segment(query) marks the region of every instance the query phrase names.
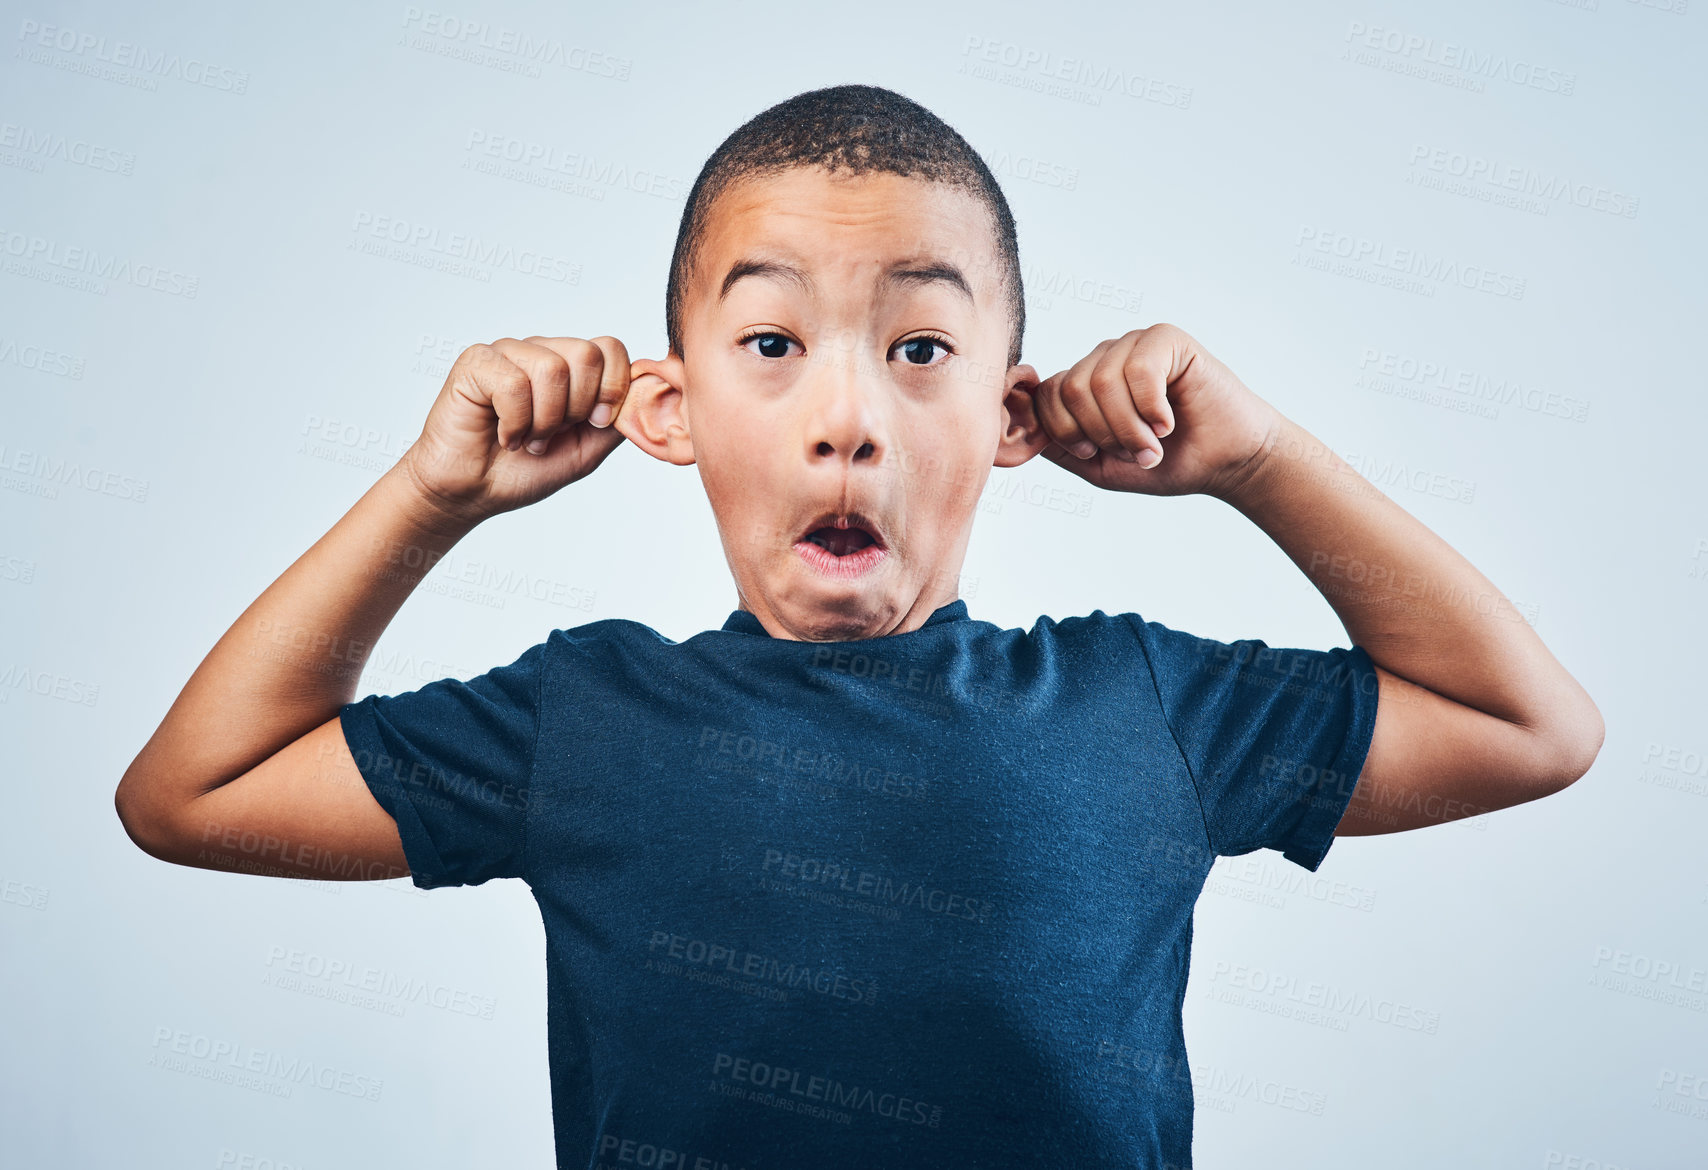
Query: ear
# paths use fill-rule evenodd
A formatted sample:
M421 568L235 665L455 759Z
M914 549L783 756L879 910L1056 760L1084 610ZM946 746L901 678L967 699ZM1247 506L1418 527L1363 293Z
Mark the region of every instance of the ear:
M1041 380L1034 368L1026 364L1018 364L1007 372L1003 403L1004 411L1003 429L993 463L996 467L1013 467L1025 463L1040 453L1052 440L1037 418L1032 396Z
M685 367L681 358L673 353L661 360L639 359L631 362L629 387L613 425L632 443L657 459L683 466L695 463L684 395Z

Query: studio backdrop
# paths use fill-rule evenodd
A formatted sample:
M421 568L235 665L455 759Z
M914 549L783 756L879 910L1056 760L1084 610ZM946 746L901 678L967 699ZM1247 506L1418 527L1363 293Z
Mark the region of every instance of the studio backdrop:
M114 812L114 787L199 662L242 611L403 455L461 350L502 337L615 335L635 358L664 356L664 289L676 227L698 167L732 128L793 93L848 81L888 86L924 104L968 138L1002 184L1017 220L1028 318L1023 359L1048 376L1131 329L1174 322L1487 574L1597 702L1608 732L1592 771L1558 797L1411 832L1339 840L1315 873L1266 850L1217 861L1198 905L1185 1019L1201 1166L1673 1168L1708 1164L1708 679L1708 518L1702 461L1707 15L1687 0L1107 4L613 5L514 2L129 5L8 0L0 81L0 727L7 759L0 853L0 1163L13 1167L262 1168L548 1166L552 1159L542 921L522 882L423 891L410 883L283 880L167 865L134 846ZM509 663L552 630L626 616L679 640L719 625L737 601L699 476L623 444L595 476L482 525L434 567L374 648L356 694L395 694ZM1349 643L1332 609L1272 540L1218 499L1107 493L1041 458L990 474L958 590L973 617L1009 627L1101 610L1135 613L1205 637L1324 649Z

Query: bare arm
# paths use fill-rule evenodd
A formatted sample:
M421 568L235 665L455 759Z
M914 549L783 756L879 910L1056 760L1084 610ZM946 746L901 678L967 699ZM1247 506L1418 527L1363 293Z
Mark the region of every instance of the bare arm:
M1237 485L1217 493L1268 533L1325 596L1355 643L1367 649L1379 675L1378 716L1368 757L1337 835L1363 835L1405 830L1503 808L1558 791L1588 771L1603 741L1603 720L1587 692L1559 663L1513 604L1460 553L1361 476L1318 439L1280 415L1271 440Z
M352 699L371 648L422 577L474 524L454 521L428 501L401 462L378 480L334 527L297 560L244 611L203 660L117 787L115 805L131 839L152 855L182 864L328 876L351 872L350 859L365 876L392 877L408 874L395 824L367 789L344 742L336 711Z
M616 339L508 339L469 348L456 362L417 442L336 524L249 606L206 656L117 786L114 805L129 837L151 856L183 865L285 876L375 880L409 874L396 824L370 792L350 753L336 714L353 697L371 648L419 581L463 536L488 516L533 503L592 471L624 437L609 421L626 396L631 363ZM587 421L595 405L607 405L598 428Z
M1073 367L1040 382L1032 395L1048 458L1102 488L1159 495L1210 494L1230 503L1274 540L1328 600L1356 645L1365 647L1377 669L1378 707L1371 745L1336 835L1390 833L1503 808L1554 793L1586 773L1603 743L1603 722L1596 706L1507 599L1463 556L1361 476L1313 436L1257 396L1182 329L1162 323L1103 342Z

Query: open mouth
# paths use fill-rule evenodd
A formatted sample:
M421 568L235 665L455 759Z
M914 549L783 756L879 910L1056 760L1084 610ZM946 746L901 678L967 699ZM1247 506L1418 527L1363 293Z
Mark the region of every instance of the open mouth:
M820 527L806 534L805 539L838 557L843 557L875 543L875 538L863 528L852 527L841 529L830 527Z
M857 575L873 567L887 555L887 546L880 528L868 518L858 513L827 513L813 519L796 542L795 548L807 562L820 571L836 577Z

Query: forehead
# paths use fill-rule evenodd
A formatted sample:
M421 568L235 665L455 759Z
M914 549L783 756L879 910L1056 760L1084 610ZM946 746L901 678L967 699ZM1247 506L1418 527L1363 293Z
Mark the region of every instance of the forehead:
M752 262L778 261L830 279L876 275L904 263L942 264L956 268L980 301L994 297L999 271L993 218L984 203L963 187L882 172L834 175L820 167L803 167L741 181L721 193L709 210L696 276L701 296L719 299L733 270Z

